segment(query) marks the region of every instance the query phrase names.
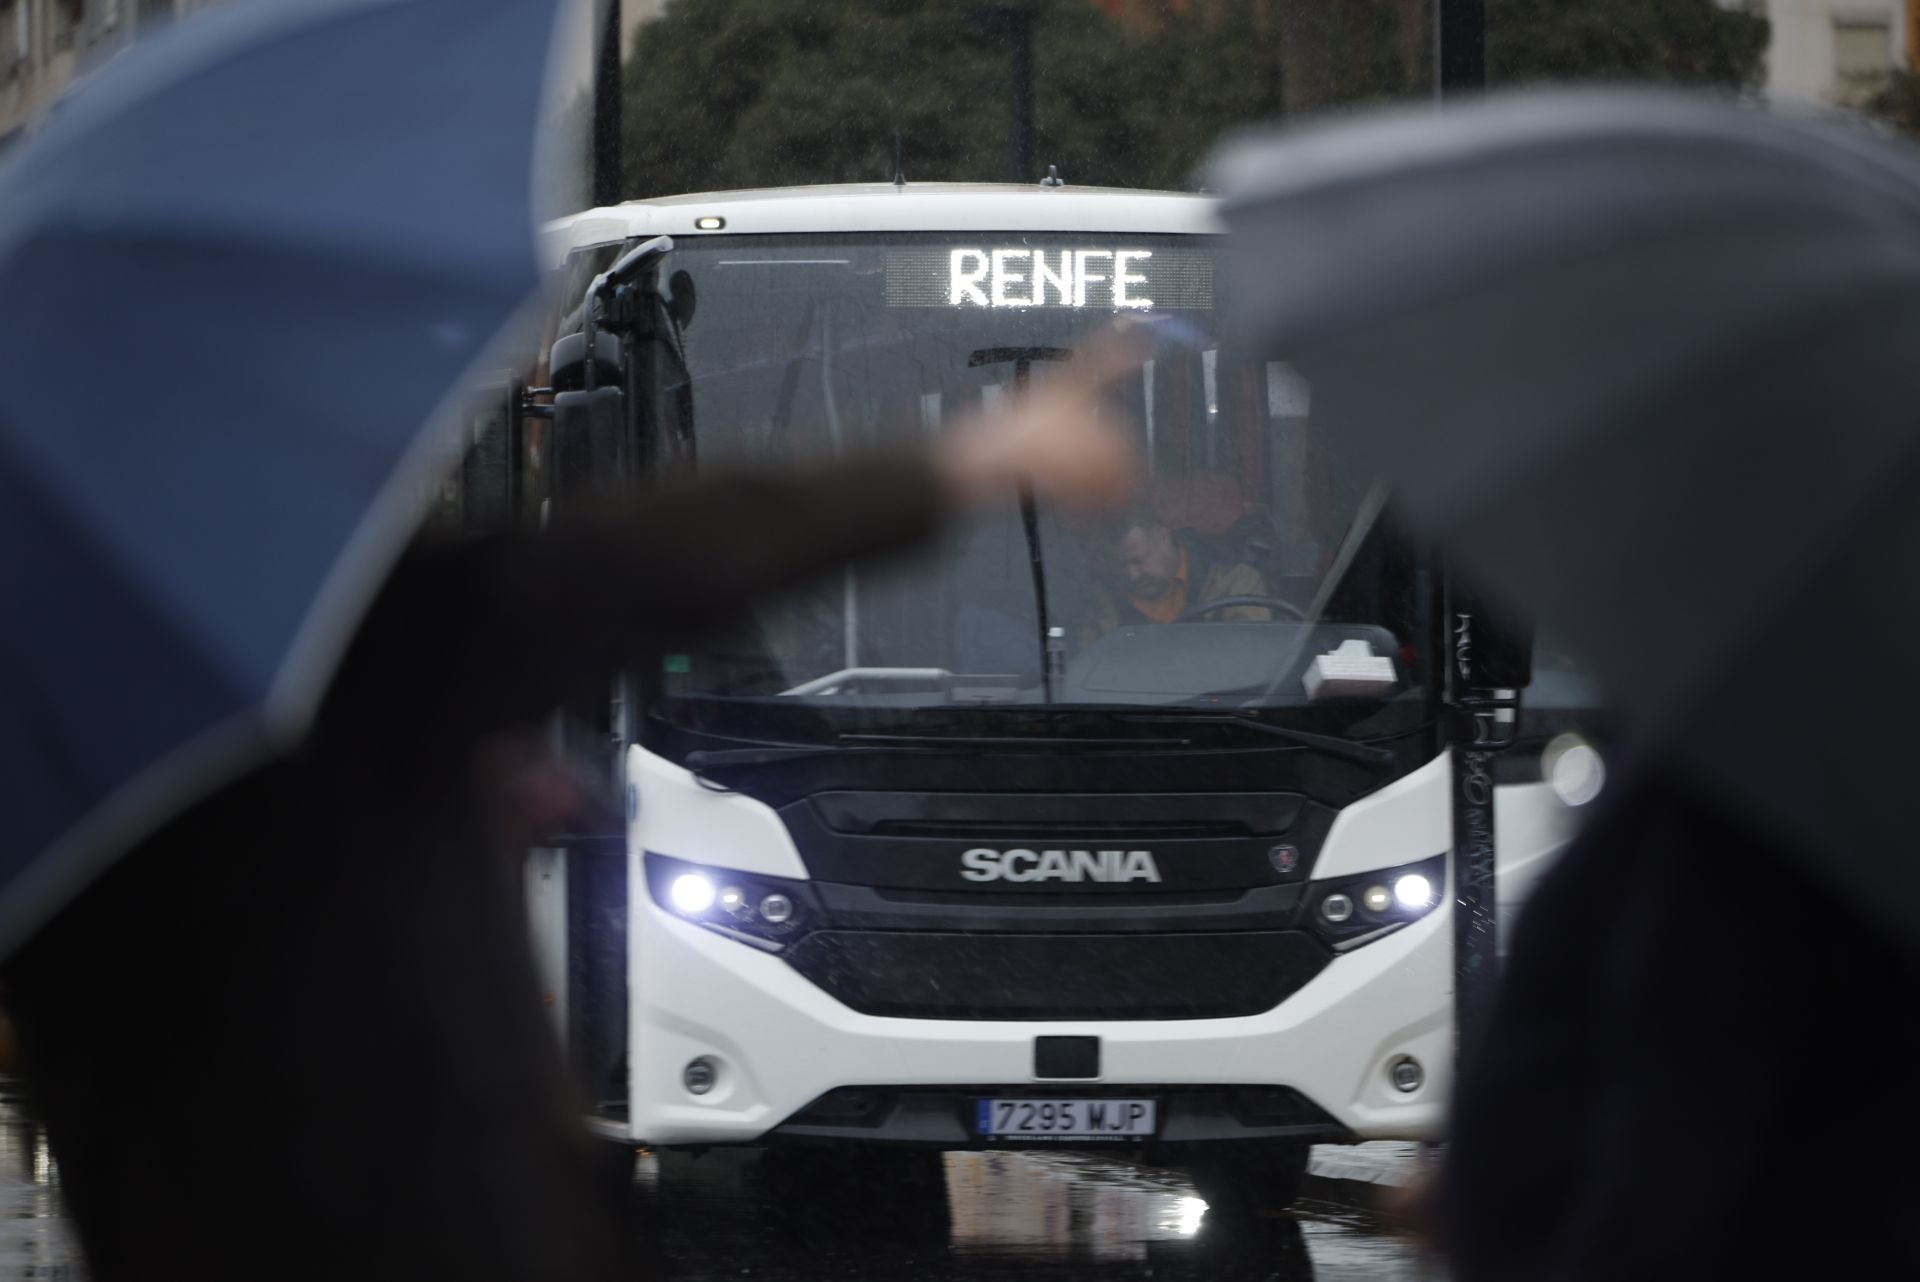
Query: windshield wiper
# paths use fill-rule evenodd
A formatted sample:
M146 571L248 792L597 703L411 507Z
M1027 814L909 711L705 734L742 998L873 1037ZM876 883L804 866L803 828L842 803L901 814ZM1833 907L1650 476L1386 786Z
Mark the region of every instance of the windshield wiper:
M881 751L903 751L933 755L935 750L920 747L888 748L835 742L831 743L800 745L779 745L718 749L700 749L689 752L685 759L686 768L697 775L707 770L773 764L824 756L838 756L852 754L870 754Z
M1010 748L1056 748L1113 749L1181 748L1191 746L1191 740L1183 737L1084 737L1024 735L977 736L951 736L849 733L837 736L832 743L783 745L775 744L735 748L694 750L686 755L685 766L696 775L715 768L767 765L824 756L867 755L878 753L921 755L972 755Z
M1042 678L1043 703L1052 704L1056 695L1055 648L1050 620L1045 567L1035 496L1030 485L1023 483L1020 488L1019 503L1025 538L1027 543L1034 594Z
M1043 702L1050 704L1055 701L1060 647L1056 645L1055 630L1050 623L1046 573L1037 505L1031 486L1022 483L1019 493L1019 507L1028 550L1035 601ZM1029 385L1033 361L1065 361L1074 359L1076 353L1072 349L1042 346L985 348L973 351L968 359L970 368L1009 363L1014 365L1014 395L1021 396Z
M772 765L829 756L889 754L940 755L936 750L921 748L894 749L851 746L839 743L788 745L773 744L725 749L700 749L689 752L684 759L684 765L702 787L714 792L734 792L733 787L725 781L714 777L712 772Z
M1149 748L1190 746L1191 740L1185 738L1016 735L986 736L941 736L867 733L841 735L841 741L863 745L913 747L938 745L952 750L974 745L986 748L1032 746L1095 748Z
M1366 766L1381 767L1392 764L1396 757L1390 750L1356 742L1335 736L1323 735L1265 721L1247 713L1223 711L1219 712L1189 712L1169 714L1129 714L1129 718L1152 722L1231 725Z

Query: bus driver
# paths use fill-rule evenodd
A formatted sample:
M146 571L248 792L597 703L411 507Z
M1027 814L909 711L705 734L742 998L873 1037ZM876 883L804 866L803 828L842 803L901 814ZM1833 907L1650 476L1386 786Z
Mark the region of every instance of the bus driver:
M1236 558L1226 546L1192 529L1172 530L1153 508L1142 503L1107 526L1107 549L1124 580L1107 587L1088 627L1089 640L1126 625L1174 622L1188 609L1228 597L1268 595L1265 579L1256 568ZM1265 606L1237 605L1211 612L1209 618L1233 621L1269 622L1272 612Z

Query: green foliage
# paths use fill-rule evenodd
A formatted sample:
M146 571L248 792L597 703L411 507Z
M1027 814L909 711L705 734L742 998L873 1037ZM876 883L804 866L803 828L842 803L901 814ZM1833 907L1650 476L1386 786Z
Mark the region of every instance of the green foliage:
M1267 6L1277 29L1286 113L1292 115L1425 93L1431 88L1430 0L1310 0Z
M967 0L845 0L797 5L788 0L681 0L635 39L626 86L629 185L646 193L811 182L885 181L893 174L896 134L909 175L920 179L995 180L1006 178L1008 61L1003 37L981 5ZM1039 7L1035 38L1037 150L1063 166L1117 153L1138 108L1114 71L1137 62L1119 29L1083 0L1055 0Z
M884 181L893 175L896 138L910 180L998 181L1007 179L1009 50L990 3L962 0L673 0L662 17L639 30L628 60L625 87L626 181L633 196L821 182ZM1144 7L1131 23L1111 19L1089 0L1027 0L1034 19L1035 165L1032 182L1052 163L1074 184L1183 188L1218 136L1237 127L1348 103L1428 92L1427 0L1200 0ZM1767 37L1765 21L1721 10L1710 0L1489 0L1490 70L1497 81L1640 77L1742 86L1756 77Z
M1897 68L1875 83L1864 87L1865 92L1860 105L1865 114L1899 131L1920 138L1920 72Z
M1492 84L1638 79L1685 85L1742 88L1756 83L1763 70L1770 26L1764 17L1724 9L1710 0L1488 0L1488 75Z

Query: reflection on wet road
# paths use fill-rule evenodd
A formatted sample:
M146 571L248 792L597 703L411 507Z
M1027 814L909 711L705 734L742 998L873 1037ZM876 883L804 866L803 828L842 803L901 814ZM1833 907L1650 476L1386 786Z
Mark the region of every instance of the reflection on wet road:
M1218 1222L1179 1173L1141 1168L1078 1154L958 1153L946 1157L946 1187L899 1172L868 1173L798 1152L790 1160L803 1177L789 1182L747 1154L711 1153L695 1160L677 1155L641 1160L635 1185L650 1237L667 1255L667 1276L695 1282L751 1277L760 1282L921 1279L1205 1279L1209 1282L1346 1282L1361 1279L1413 1282L1442 1276L1412 1246L1380 1231L1365 1214L1305 1204L1299 1212L1244 1224Z
M1129 1166L1078 1153L973 1153L914 1157L880 1168L823 1151L790 1150L784 1161L741 1152L642 1157L633 1174L632 1203L638 1226L659 1257L661 1277L689 1282L897 1282L901 1279L1142 1279L1219 1282L1358 1282L1437 1282L1441 1276L1407 1243L1381 1232L1364 1214L1307 1204L1298 1212L1239 1226L1217 1222L1179 1173ZM81 1256L60 1211L58 1175L41 1130L22 1107L16 1086L0 1077L0 1282L86 1282Z
M81 1282L80 1253L60 1215L56 1174L42 1129L30 1120L21 1108L19 1087L7 1078L0 1076L0 1279L42 1282Z

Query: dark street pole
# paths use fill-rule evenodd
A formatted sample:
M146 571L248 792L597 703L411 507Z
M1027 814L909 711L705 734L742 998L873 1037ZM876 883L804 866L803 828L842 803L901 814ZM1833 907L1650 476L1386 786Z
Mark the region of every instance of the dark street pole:
M1442 100L1459 93L1471 93L1484 89L1486 82L1486 23L1485 0L1433 0L1433 17L1436 96Z
M1529 682L1531 635L1456 583L1448 583L1445 595L1447 634L1446 727L1450 751L1452 806L1453 941L1455 991L1454 1006L1457 1049L1471 1046L1488 1018L1495 991L1498 962L1495 796L1497 755L1513 741L1518 727L1519 691Z
M1495 624L1481 603L1450 579L1446 592L1447 652L1447 738L1451 746L1454 1008L1457 1051L1471 1046L1486 1023L1495 994L1498 960L1495 806L1495 759L1517 730L1518 688L1526 683L1531 638ZM1486 0L1433 0L1435 91L1441 104L1456 95L1479 93L1486 85Z
M591 139L591 202L597 206L618 203L624 196L622 166L622 11L621 0L601 0L603 7L599 26L593 89Z
M1009 46L1009 182L1028 183L1034 180L1033 147L1033 10L1028 4L1006 6L1000 10Z

